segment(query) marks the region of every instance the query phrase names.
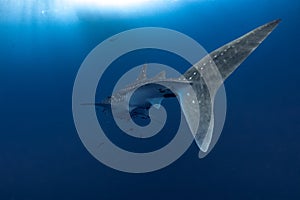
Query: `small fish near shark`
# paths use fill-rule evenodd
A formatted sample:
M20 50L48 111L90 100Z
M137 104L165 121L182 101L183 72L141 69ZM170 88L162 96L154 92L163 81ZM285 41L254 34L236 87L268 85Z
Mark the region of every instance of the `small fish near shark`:
M135 82L116 92L102 101L93 105L98 106L109 110L112 104L116 105L115 107L122 117L122 112L129 112L132 117L139 117L145 119L149 119L149 109L153 106L158 109L163 99L179 97L180 105L186 119L188 125L193 133L196 142L201 151L207 152L211 143L214 125L214 96L220 86L240 65L267 37L276 27L281 20L274 20L253 30L237 39L230 42L212 52L203 58L189 69L180 78L167 78L164 70L152 78L147 78L147 65L144 65L140 74ZM213 64L218 69L222 82L212 84L211 88L207 85L207 81L214 82L213 78L210 80L205 80L203 74L208 72L205 69L213 68ZM192 99L188 93L185 93L187 86L192 87L197 99ZM199 118L196 121L194 117L195 108L201 113ZM197 130L192 130L195 124L199 125ZM131 97L134 92L134 98Z

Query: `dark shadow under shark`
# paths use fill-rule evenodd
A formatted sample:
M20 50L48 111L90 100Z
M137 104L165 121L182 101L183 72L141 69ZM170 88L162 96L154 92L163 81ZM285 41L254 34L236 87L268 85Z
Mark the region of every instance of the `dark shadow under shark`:
M189 69L180 78L167 78L164 71L152 78L147 78L146 71L147 67L144 66L139 76L135 82L116 92L111 96L94 105L110 110L112 104L117 111L121 119L124 112L129 112L131 117L136 118L149 119L149 109L153 106L158 109L163 99L178 97L180 102L181 108L188 124L195 138L195 140L201 151L207 152L212 140L214 124L214 98L217 91L222 83L263 41L275 28L279 24L280 20L275 20L257 28L237 39L215 50L203 58ZM217 81L213 74L208 70L216 66L222 81ZM193 99L187 91L188 86L191 86L197 97ZM199 119L194 116L199 112L200 114Z

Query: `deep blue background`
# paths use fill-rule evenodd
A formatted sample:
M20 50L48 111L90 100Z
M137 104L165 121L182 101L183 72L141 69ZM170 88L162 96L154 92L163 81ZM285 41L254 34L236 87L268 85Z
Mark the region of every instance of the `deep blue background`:
M299 90L300 2L296 0L242 0L217 0L185 4L179 7L155 13L135 16L105 16L80 12L78 22L67 23L45 22L8 23L0 22L0 107L1 111L0 134L0 199L130 199L296 199L300 199L300 94ZM199 160L197 156L198 150L195 144L177 161L168 167L156 172L145 174L128 174L116 171L103 165L92 157L83 146L78 136L73 122L71 104L73 82L82 61L93 48L108 37L125 30L138 27L151 26L170 28L184 33L195 39L205 47L207 51L211 51L260 25L278 18L283 20L279 26L225 83L227 94L228 108L225 126L219 141L213 150L206 158Z

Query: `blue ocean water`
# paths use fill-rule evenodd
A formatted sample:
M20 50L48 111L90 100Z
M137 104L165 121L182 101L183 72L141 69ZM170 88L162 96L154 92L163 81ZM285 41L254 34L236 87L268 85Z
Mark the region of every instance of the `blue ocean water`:
M0 138L0 199L182 199L300 199L300 116L299 68L298 59L300 40L300 2L295 0L263 0L259 1L247 0L242 1L228 0L203 1L183 3L164 10L126 15L116 14L100 14L83 10L77 13L77 19L72 21L52 19L40 21L35 17L18 20L0 19L0 61L0 81L1 85L0 96L1 115ZM194 143L181 158L169 166L156 172L141 174L130 174L116 171L105 166L91 156L80 141L75 128L72 115L72 89L77 72L83 60L94 47L107 38L122 31L134 28L151 26L169 28L179 31L197 40L209 52L259 26L277 18L283 19L280 25L225 83L227 95L227 112L225 125L220 139L210 154L203 159L198 160L198 147ZM1 8L1 12L8 13L12 11Z

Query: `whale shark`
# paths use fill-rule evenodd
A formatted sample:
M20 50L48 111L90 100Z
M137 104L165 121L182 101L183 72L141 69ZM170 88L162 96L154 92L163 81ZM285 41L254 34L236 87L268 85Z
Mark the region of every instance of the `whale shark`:
M214 101L216 93L221 85L241 64L268 36L277 26L281 20L279 19L265 24L230 42L211 52L191 67L181 76L177 78L166 78L166 72L162 71L155 76L150 78L147 75L147 65L144 65L136 81L115 92L110 96L95 104L95 105L104 109L112 109L112 105L117 111L119 117L126 116L122 113L129 112L131 117L145 119L149 119L149 109L152 107L159 108L163 100L169 98L178 98L187 123L190 128L196 142L202 152L207 152L212 141L214 125ZM220 82L211 70L214 66L217 68L219 77L222 77ZM191 96L188 88L192 87L195 94L194 98ZM199 117L195 118L196 114L200 113Z

